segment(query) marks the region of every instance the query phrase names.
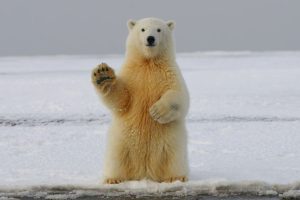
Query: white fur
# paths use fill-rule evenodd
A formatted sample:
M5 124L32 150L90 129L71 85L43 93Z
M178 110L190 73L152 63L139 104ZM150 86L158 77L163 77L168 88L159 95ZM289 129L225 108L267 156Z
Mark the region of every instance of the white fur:
M175 81L170 84L170 89L165 92L159 99L147 108L149 113L128 113L126 120L119 115L118 111L112 109L113 119L109 132L107 150L104 168L104 179L121 178L125 175L120 171L121 165L120 154L125 151L124 146L127 146L134 157L130 162L137 163L141 163L138 151L144 151L145 146L141 146L141 142L136 135L143 133L144 130L139 130L138 128L128 129L128 127L138 127L139 119L138 115L149 115L154 119L152 123L169 124L167 131L161 133L157 129L152 135L158 134L157 138L152 138L151 141L147 141L148 149L146 153L149 157L150 161L159 161L160 157L166 154L170 160L171 163L162 178L156 179L155 170L151 163L149 166L141 166L141 169L136 172L136 177L130 179L136 179L149 178L155 180L163 181L173 177L188 176L187 141L187 136L185 124L185 117L188 111L189 103L189 95L182 76L175 60L172 32L175 26L174 22L165 22L161 20L153 18L147 18L136 21L128 21L129 34L127 39L126 58L122 69L118 77L124 81L128 87L135 88L136 94L142 93L148 90L150 86L146 86L150 83L152 88L155 88L155 84L159 84L165 80L162 77L153 75L153 77L143 77L142 73L144 69L140 68L135 68L137 69L132 76L128 77L128 69L136 59L142 59L163 58L169 67L164 75ZM132 106L138 107L144 96L133 96L131 99ZM154 47L148 47L146 39L150 35L155 37L156 42ZM142 76L141 81L146 81L135 83L135 79L139 80L139 76ZM110 106L108 100L105 101L106 97L102 95L106 104ZM137 121L127 121L134 118ZM124 130L131 131L124 134ZM140 29L145 29L144 33ZM156 29L161 29L160 33ZM145 165L145 163L140 164Z
M163 52L168 51L173 59L174 51L172 36L172 31L175 25L174 22L170 21L166 23L161 20L152 18L146 18L140 20L136 22L131 20L128 21L128 28L130 32L127 39L127 53L128 51L128 47L136 49L143 52L145 57L152 57L162 53ZM154 36L156 41L155 44L157 46L151 48L147 47L147 36ZM159 28L162 32L156 32ZM146 31L142 32L142 30L143 29Z

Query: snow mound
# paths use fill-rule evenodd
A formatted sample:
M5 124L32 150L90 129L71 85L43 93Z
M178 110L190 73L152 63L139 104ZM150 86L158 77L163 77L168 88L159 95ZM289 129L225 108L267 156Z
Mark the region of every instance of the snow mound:
M288 192L282 193L284 194L279 196L283 199L300 199L300 190L289 190Z

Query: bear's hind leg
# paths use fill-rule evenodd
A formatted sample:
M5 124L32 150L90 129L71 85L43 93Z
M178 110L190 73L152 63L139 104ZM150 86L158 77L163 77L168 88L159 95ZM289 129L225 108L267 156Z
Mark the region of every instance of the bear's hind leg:
M169 182L180 181L184 182L188 180L188 169L187 146L187 141L185 129L186 128L178 126L180 127L174 127L165 134L163 138L154 141L152 150L155 150L151 154L151 158L149 163L148 170L149 177L153 180L159 182Z
M151 165L149 168L148 174L149 178L155 181L160 182L165 182L170 183L176 181L186 182L188 179L188 168L186 162L187 162L185 158L180 158L172 153L170 152L162 152L162 153L156 161L152 161Z
M126 156L126 150L124 149L114 149L115 152L108 154L108 157L105 164L104 177L104 183L109 184L117 184L131 179L130 176L130 167L128 161L129 160L128 153Z
M117 148L113 150L108 155L108 159L106 161L104 173L104 183L109 184L117 184L128 180L132 180L132 169L130 159L129 150L123 147L124 148Z
M108 136L108 140L105 158L103 172L104 183L109 184L117 184L127 180L131 179L130 175L131 169L130 154L130 150L124 142L125 141L124 136L124 135L117 125L118 124L113 124L110 129Z
M115 151L117 150L109 147L106 154L106 158L104 164L103 177L104 175L104 184L117 184L123 182L124 177L122 175L122 169L121 164L117 158L116 160L118 152Z
M139 170L143 168L138 165L142 163L138 161L134 159L133 160L134 156L132 150L125 144L121 142L118 146L117 144L114 148L109 147L107 154L107 158L105 163L104 174L104 183L109 184L117 184L125 181L134 180L139 180L143 178L142 175L143 174L141 170ZM122 141L124 140L120 140L118 141Z

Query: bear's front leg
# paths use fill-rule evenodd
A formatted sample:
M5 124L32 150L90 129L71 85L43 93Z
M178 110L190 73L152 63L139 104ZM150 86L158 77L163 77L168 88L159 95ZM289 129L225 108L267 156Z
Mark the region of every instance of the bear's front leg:
M156 121L162 124L170 123L171 122L178 119L182 116L183 105L183 101L181 97L179 92L171 90L168 90L159 100L150 107L149 111L152 118Z
M114 72L114 70L105 63L102 63L96 67L92 72L91 76L92 82L97 91L100 95L102 98L104 103L113 111L117 113L124 113L128 108L130 104L130 96L129 92L126 87L125 82L124 84L121 78L117 78Z

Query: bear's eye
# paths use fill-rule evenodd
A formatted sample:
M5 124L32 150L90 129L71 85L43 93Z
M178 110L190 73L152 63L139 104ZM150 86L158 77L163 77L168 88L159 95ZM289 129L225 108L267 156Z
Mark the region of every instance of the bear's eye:
M161 32L161 29L157 29L157 32Z
M143 28L140 30L143 32L146 30Z

